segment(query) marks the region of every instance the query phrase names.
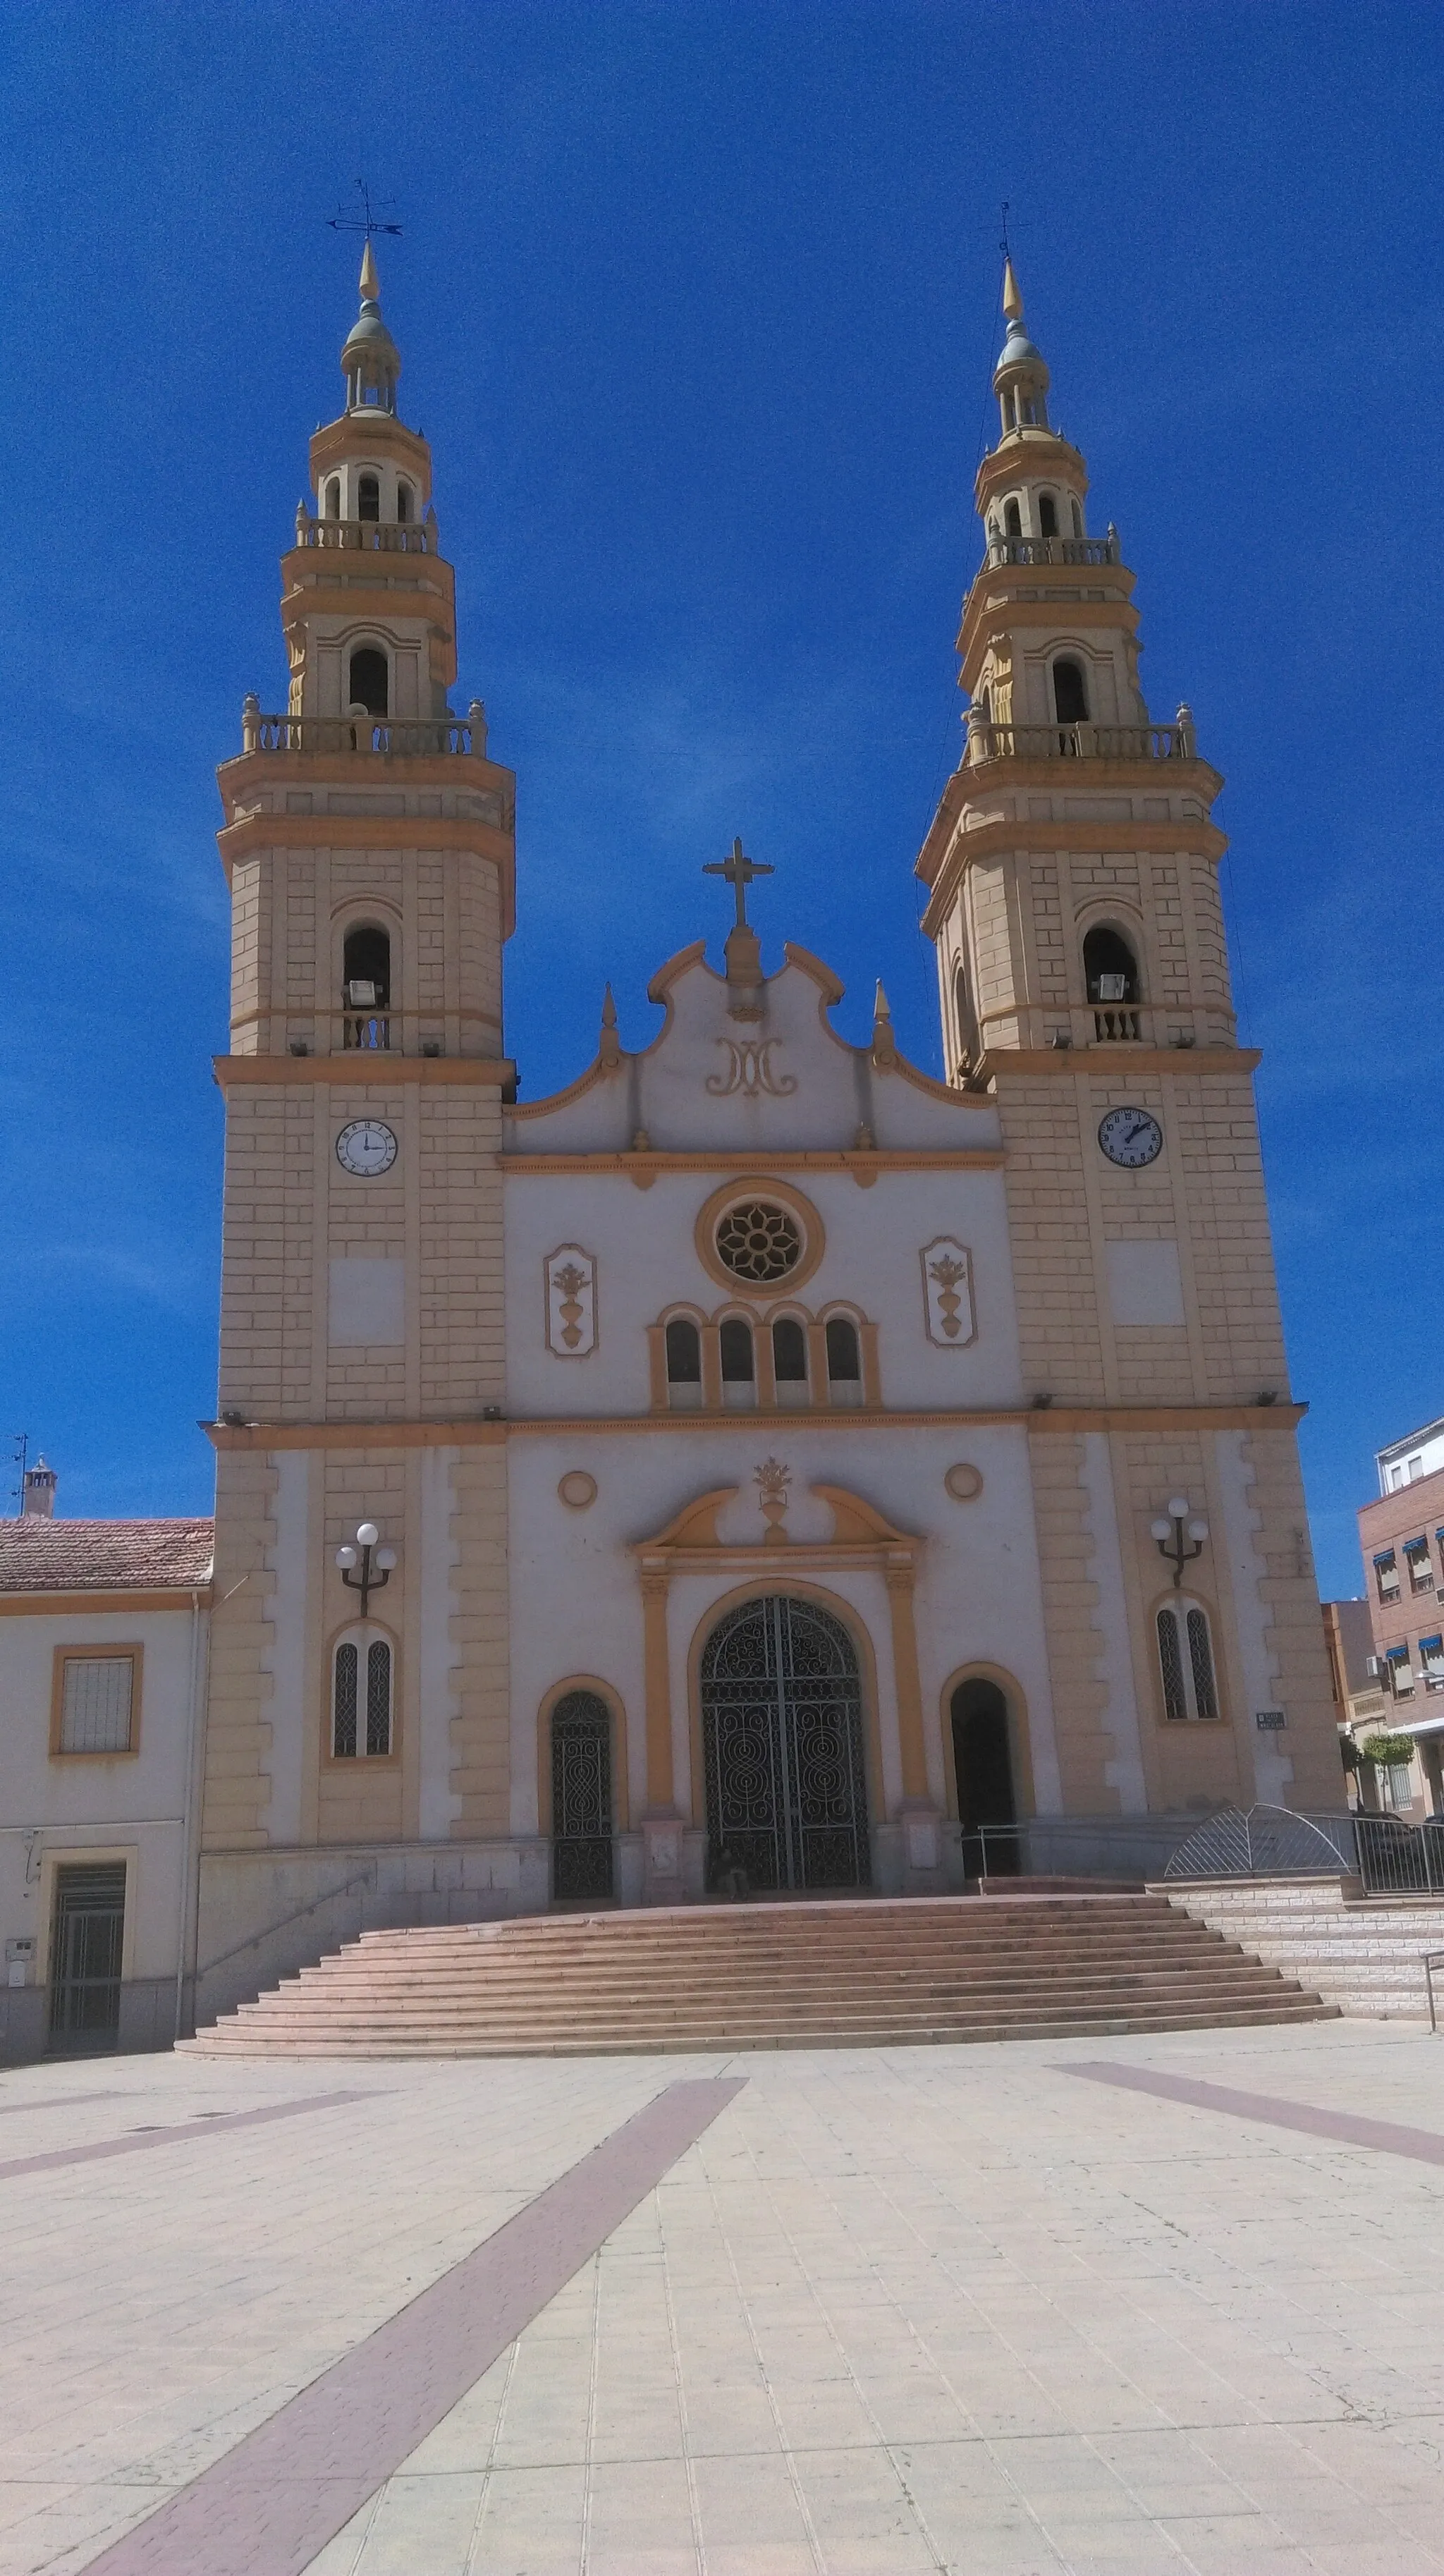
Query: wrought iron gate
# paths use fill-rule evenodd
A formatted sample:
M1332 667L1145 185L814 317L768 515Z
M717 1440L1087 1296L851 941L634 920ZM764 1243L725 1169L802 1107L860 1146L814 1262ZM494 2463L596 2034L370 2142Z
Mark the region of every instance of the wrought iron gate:
M852 1643L838 1619L809 1602L777 1594L744 1604L721 1621L707 1642L701 1668L701 1702L712 1883L739 1869L752 1889L866 1886L870 1877L859 1671Z
M50 1968L50 2039L56 2049L106 2048L118 2037L126 1878L126 1865L120 1864L61 1865L56 1868Z
M570 1692L554 1707L551 1723L552 1765L553 1893L558 1898L606 1898L613 1894L613 1867L610 1714L605 1703L595 1692Z

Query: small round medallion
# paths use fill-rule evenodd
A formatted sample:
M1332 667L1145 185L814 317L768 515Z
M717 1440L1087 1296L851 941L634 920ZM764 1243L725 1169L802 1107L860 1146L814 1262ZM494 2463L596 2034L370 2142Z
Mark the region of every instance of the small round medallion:
M952 1465L946 1472L943 1480L946 1492L955 1500L962 1502L973 1500L982 1492L983 1480L981 1472L970 1463L959 1462Z
M559 1498L568 1508L579 1511L587 1509L595 1501L598 1490L596 1481L587 1471L573 1470L564 1474L559 1482L557 1490Z
M395 1161L398 1150L398 1141L393 1130L383 1122L375 1119L363 1119L350 1122L341 1130L336 1140L336 1157L343 1169L354 1176L375 1177L387 1171Z
M1126 1169L1136 1169L1152 1163L1162 1150L1163 1136L1160 1124L1151 1113L1136 1107L1118 1106L1105 1113L1098 1129L1098 1142L1106 1157L1116 1165Z

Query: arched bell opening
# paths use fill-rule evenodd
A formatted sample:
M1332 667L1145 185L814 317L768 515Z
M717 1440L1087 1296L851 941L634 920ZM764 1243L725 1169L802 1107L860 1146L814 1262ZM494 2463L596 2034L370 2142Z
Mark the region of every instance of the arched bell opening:
M705 1641L700 1664L700 1701L708 1844L708 1887L712 1893L737 1896L793 1889L839 1889L868 1885L870 1872L861 1675L857 1651L842 1621L814 1600L770 1593L744 1602L724 1614Z
M386 653L373 646L361 646L350 655L348 678L349 705L362 707L374 718L386 718L389 712L389 671Z

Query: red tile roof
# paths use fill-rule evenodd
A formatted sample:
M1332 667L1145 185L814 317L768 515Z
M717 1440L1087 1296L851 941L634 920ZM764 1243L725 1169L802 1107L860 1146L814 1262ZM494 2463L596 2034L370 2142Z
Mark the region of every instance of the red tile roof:
M189 1589L209 1582L214 1544L214 1522L210 1519L88 1520L48 1518L33 1514L0 1521L0 1593L55 1592L132 1588L142 1590Z

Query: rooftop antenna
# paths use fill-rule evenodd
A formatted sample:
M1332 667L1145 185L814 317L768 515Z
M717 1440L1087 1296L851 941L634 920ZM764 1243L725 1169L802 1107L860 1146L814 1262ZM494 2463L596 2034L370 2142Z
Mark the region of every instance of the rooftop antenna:
M12 1434L13 1448L12 1454L13 1462L18 1469L18 1482L11 1490L12 1495L17 1501L18 1509L17 1516L23 1516L24 1505L25 1476L28 1463L28 1432L20 1431Z
M376 235L385 234L399 237L404 229L398 222L383 220L380 214L374 213L367 183L359 178L355 183L361 199L362 213L360 217L351 216L341 209L327 221L329 228L363 233L368 244ZM395 201L380 201L390 210Z
M1005 261L1010 261L1011 256L1008 231L1009 201L1003 201L1000 209L1001 227L1001 237L999 248Z

